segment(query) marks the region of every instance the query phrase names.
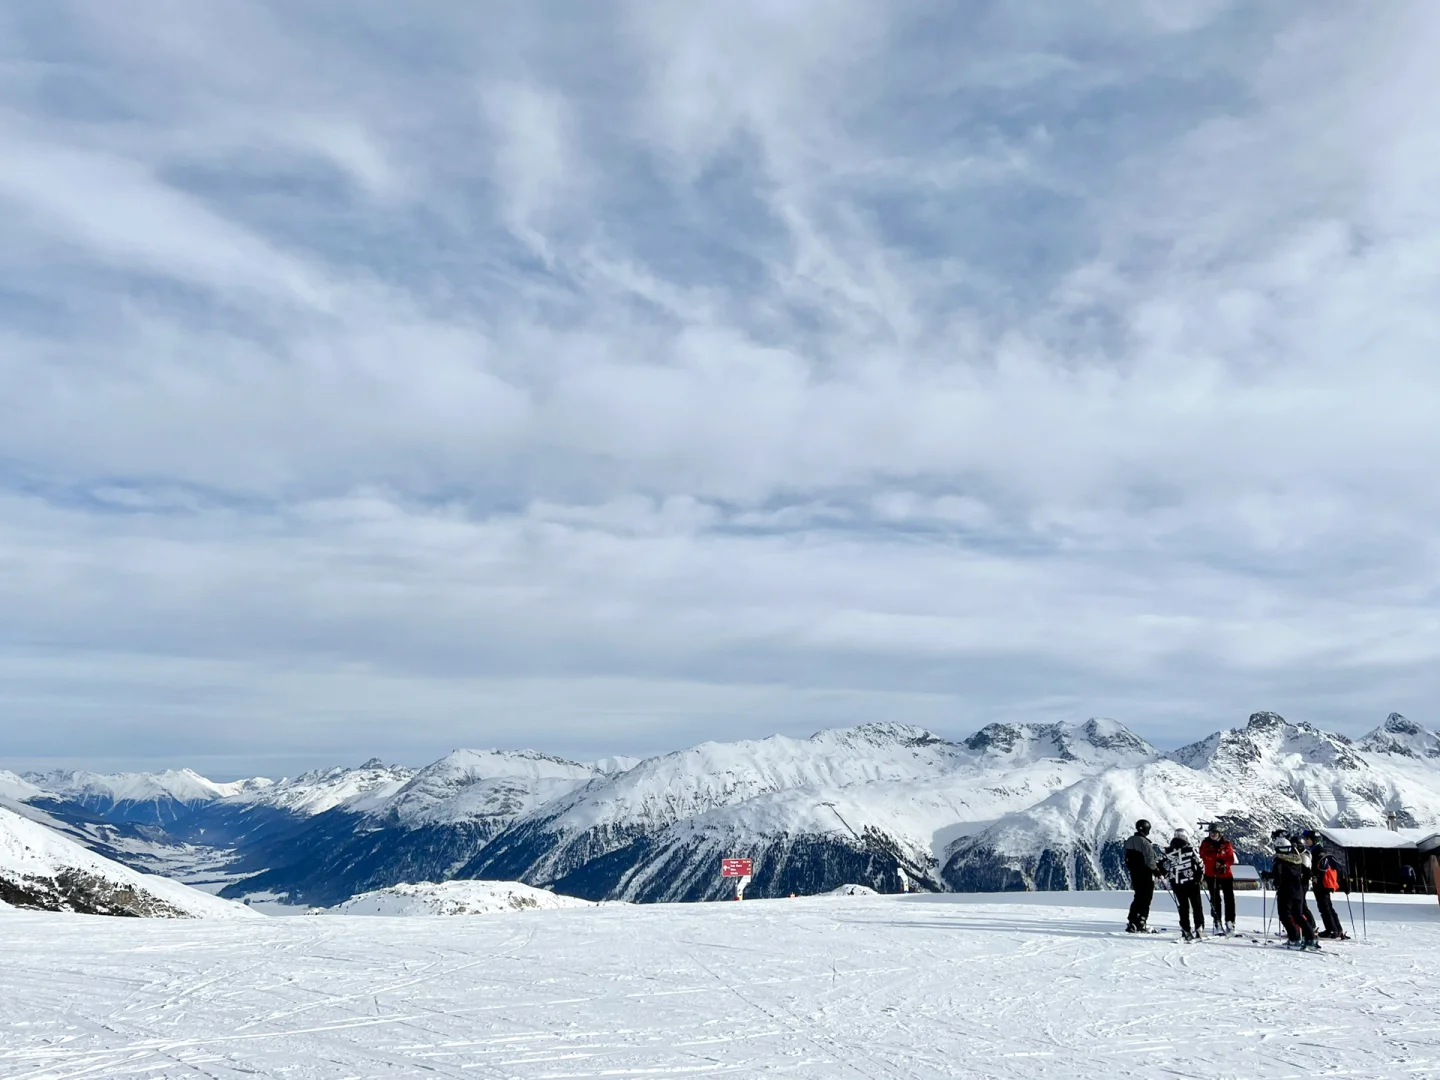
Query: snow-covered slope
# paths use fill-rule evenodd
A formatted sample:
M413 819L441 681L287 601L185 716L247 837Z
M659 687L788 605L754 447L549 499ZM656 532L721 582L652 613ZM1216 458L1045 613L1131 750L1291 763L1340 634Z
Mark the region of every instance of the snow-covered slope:
M493 914L523 911L595 906L591 902L557 894L516 882L453 880L446 882L403 883L385 889L362 893L332 908L321 909L320 914L390 916L440 916Z
M502 819L507 822L536 807L571 792L602 775L598 768L531 751L457 750L415 774L392 798L369 807L369 813L386 816L405 826L485 819Z
M0 1075L31 1080L342 1080L359 1077L506 1080L742 1080L1309 1080L1424 1080L1439 1061L1440 927L1433 898L1371 898L1352 942L1325 942L1320 954L1295 954L1265 945L1261 894L1237 895L1240 938L1181 943L1168 899L1158 897L1153 921L1171 931L1142 939L1121 933L1128 895L1034 893L984 896L834 896L706 905L617 905L476 919L276 919L227 925L0 913Z
M47 827L0 806L0 899L10 906L98 914L178 918L236 918L259 917L240 904L222 900L163 877L142 874L102 857Z
M9 770L0 770L0 798L17 802L23 802L43 794L43 789L32 782Z

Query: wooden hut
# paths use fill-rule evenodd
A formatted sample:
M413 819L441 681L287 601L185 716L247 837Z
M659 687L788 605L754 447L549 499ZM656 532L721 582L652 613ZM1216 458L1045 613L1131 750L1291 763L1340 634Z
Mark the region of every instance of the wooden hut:
M1332 848L1342 850L1351 881L1351 888L1371 892L1424 892L1440 894L1437 884L1437 867L1440 863L1440 832L1424 829L1371 827L1358 829L1326 828L1317 831ZM1410 867L1413 877L1405 872Z

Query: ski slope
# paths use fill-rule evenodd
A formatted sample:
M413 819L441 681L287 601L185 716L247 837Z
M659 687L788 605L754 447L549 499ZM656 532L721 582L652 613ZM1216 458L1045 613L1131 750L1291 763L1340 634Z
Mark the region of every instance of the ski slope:
M0 910L0 1076L30 1080L94 1077L359 1077L650 1078L723 1076L869 1080L955 1077L1095 1079L1125 1077L1416 1077L1440 1072L1440 910L1433 899L1368 905L1369 940L1307 954L1237 942L1194 944L1116 933L1125 897L1114 893L829 897L684 905L616 905L525 913L524 917L255 919L229 923L126 920ZM1259 896L1241 896L1242 925L1259 926ZM1152 920L1172 922L1162 893Z

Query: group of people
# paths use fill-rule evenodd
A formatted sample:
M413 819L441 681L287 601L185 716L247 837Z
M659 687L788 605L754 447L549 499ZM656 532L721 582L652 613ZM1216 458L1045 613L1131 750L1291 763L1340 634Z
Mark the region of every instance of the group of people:
M1124 844L1125 861L1135 890L1126 925L1127 933L1149 932L1148 921L1156 881L1164 882L1176 900L1184 941L1202 939L1205 927L1201 896L1202 882L1209 893L1212 934L1228 936L1234 934L1235 908L1232 866L1236 863L1235 850L1218 823L1210 824L1197 852L1184 828L1177 829L1167 848L1162 849L1150 839L1151 823L1143 818L1136 822L1136 832ZM1260 876L1275 889L1278 915L1291 947L1320 948L1317 938L1347 938L1330 896L1344 886L1343 863L1325 847L1318 834L1308 829L1295 838L1278 829L1271 837L1274 854L1273 868ZM1325 928L1319 933L1306 899L1307 889L1312 891Z

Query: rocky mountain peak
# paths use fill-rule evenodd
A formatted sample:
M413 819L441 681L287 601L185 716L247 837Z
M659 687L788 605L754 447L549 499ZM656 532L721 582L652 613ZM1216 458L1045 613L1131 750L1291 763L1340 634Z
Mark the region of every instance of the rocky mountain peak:
M993 723L981 728L962 742L966 748L976 752L991 750L999 752L1009 752L1029 737L1029 726L1010 723Z
M1424 733L1424 729L1418 724L1408 719L1397 712L1391 712L1382 726L1384 731L1392 734L1407 735L1420 735Z
M828 729L817 732L810 737L812 741L832 741L851 745L898 746L913 747L939 745L946 741L939 736L921 727L895 722L872 722L845 729Z
M1398 713L1392 712L1381 726L1372 731L1359 742L1359 749L1372 753L1380 753L1417 759L1440 759L1440 735Z
M1287 721L1279 714L1269 711L1263 711L1250 714L1245 730L1253 732L1272 732L1281 730L1287 726Z
M1114 751L1147 754L1155 754L1155 748L1144 739L1136 735L1119 722L1109 718L1094 717L1087 720L1079 729L1083 739L1097 748Z

